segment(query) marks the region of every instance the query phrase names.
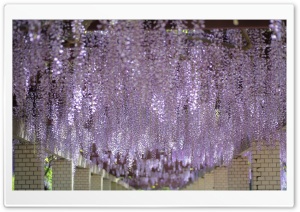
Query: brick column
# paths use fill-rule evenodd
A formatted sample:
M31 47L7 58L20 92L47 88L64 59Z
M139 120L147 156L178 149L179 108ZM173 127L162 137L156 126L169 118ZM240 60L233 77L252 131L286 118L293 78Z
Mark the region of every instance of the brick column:
M123 190L124 187L121 185L117 183L117 190Z
M84 168L76 167L76 169L74 177L74 190L90 190L91 180L91 176L90 169L88 168Z
M239 157L234 158L228 168L228 189L231 190L249 190L249 169L248 160L246 157L238 156Z
M280 148L278 144L274 147L269 147L264 145L260 147L257 147L257 143L253 143L252 148L251 146L252 152L252 159L251 163L252 169L252 190L281 190L280 173Z
M198 182L196 181L195 180L191 186L191 190L198 190Z
M73 184L72 165L72 161L66 159L60 158L52 162L52 189L55 190L73 190Z
M103 190L103 178L102 176L98 174L93 174L92 172L91 179L91 190Z
M198 189L201 190L205 190L205 181L203 177L200 177L198 180Z
M184 190L195 190L194 187L194 185L195 181L194 183L187 185Z
M205 183L204 185L204 189L207 190L214 190L214 171L209 172L211 173L206 173L204 176Z
M14 163L15 185L15 190L44 190L44 161L38 157L38 155L33 144L15 144L14 147Z
M103 178L103 190L112 190L111 187L111 183L110 179L106 178Z
M111 182L111 190L118 190L117 187L117 183L112 181Z
M228 190L228 171L227 167L223 167L225 166L221 167L216 167L216 169L214 171L214 190Z
M121 190L127 190L127 188L125 186L121 185L120 186Z

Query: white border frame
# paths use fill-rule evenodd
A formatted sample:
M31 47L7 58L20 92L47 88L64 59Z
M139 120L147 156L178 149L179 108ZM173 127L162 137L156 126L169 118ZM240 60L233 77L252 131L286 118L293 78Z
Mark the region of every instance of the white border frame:
M294 6L290 4L200 4L193 3L169 4L160 3L150 4L126 4L107 3L103 4L7 4L4 8L4 97L4 119L6 124L4 128L4 176L4 206L9 207L103 207L218 207L246 206L257 207L292 207L294 203ZM12 148L11 144L12 136L12 21L17 19L241 19L287 19L287 139L287 162L288 166L287 181L287 191L118 191L22 191L11 191L12 177Z

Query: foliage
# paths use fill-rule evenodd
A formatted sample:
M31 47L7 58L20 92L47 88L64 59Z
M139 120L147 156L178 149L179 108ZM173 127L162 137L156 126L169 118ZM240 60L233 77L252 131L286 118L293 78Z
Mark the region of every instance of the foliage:
M46 165L44 168L45 172L47 172L45 176L44 175L45 186L47 186L47 189L45 190L52 190L52 168L48 168Z
M54 156L52 155L50 156L45 159L44 168L44 186L45 190L52 190L52 170L51 163L54 159Z
M12 177L12 190L14 190L14 186L15 176L14 174Z

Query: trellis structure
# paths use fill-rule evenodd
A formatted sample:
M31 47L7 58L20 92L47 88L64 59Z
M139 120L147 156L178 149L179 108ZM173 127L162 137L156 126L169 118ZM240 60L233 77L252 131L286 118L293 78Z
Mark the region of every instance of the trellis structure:
M286 163L286 133L283 129L286 124L286 22L281 20L247 21L210 21L118 20L82 21L35 20L25 21L14 21L13 48L13 78L14 120L22 120L23 125L22 136L35 144L37 148L52 151L68 152L72 161L75 165L81 155L116 177L123 177L125 182L137 188L150 189L160 189L166 186L172 189L182 188L190 181L196 179L199 174L218 166L228 166L235 156L239 154L255 140L259 149L265 146L275 147L279 141L281 165Z

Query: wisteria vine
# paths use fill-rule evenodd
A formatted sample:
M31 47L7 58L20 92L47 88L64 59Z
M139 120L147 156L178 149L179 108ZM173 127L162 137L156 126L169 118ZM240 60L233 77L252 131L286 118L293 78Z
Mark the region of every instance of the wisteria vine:
M168 186L174 189L182 186L202 171L221 164L228 164L234 155L240 152L243 144L254 140L273 145L278 140L281 145L282 163L286 162L285 143L286 138L284 128L286 124L286 33L283 21L271 20L269 29L249 29L245 30L251 41L251 49L242 48L248 44L240 29L226 29L204 30L205 21L193 21L194 27L187 29L184 21L172 21L171 28L166 29L167 21L118 20L108 21L100 21L97 30L89 31L82 20L67 21L51 20L13 21L13 76L14 116L26 121L26 134L31 141L35 141L50 151L58 150L69 153L75 162L80 153L108 171L134 186L149 188Z

